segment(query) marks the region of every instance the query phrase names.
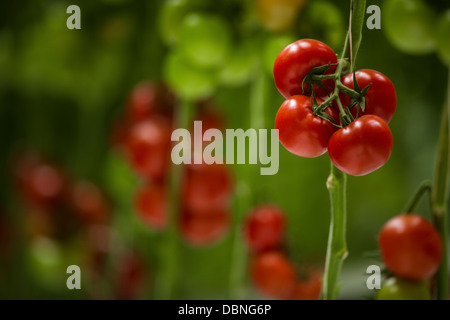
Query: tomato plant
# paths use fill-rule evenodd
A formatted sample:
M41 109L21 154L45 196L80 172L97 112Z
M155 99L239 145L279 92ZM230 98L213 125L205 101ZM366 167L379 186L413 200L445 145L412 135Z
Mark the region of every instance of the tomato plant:
M336 64L337 60L336 55L332 49L322 42L312 39L301 39L290 44L283 49L276 58L273 69L276 86L281 94L286 98L303 93L303 89L307 89L306 85L302 89L302 83L304 79L311 70L313 68L330 64ZM334 82L331 80L324 80L323 83L328 92L334 90ZM323 96L327 94L319 87L315 87L316 95ZM336 66L331 65L324 74L331 74L335 72Z
M392 133L385 121L378 117L373 115L366 115L357 119L349 125L335 132L331 137L329 141L328 148L329 155L331 160L336 167L347 174L355 176L361 176L373 172L385 164L390 157L392 151L393 143Z
M378 241L384 263L396 276L412 280L423 280L431 277L437 270L442 258L442 243L440 235L433 225L424 218L418 215L412 214L402 214L391 219L383 226L378 237Z
M244 223L244 236L249 247L252 251L257 252L273 249L280 247L284 236L286 222L285 221L284 213L277 206L271 205L263 205L253 209L248 215Z
M268 37L264 44L262 55L262 61L264 69L272 76L274 75L273 70L275 61L279 53L287 46L292 43L296 41L296 36L289 34L285 34L283 35L272 35Z
M390 80L384 75L378 71L367 69L363 69L355 72L355 78L360 89L370 86L364 97L365 99L365 107L364 111L360 110L358 111L356 108L352 109L352 113L356 118L356 115L363 116L363 115L372 114L382 118L386 123L390 122L395 113L397 100L394 86ZM355 89L354 84L353 75L352 73L343 77L341 81L343 85L344 85L351 89ZM340 95L341 100L344 105L349 105L352 98L342 93Z
M385 281L381 288L377 293L376 298L378 300L431 300L430 291L425 282L413 282L405 280L395 277L391 277Z
M268 297L280 299L285 299L291 295L294 289L297 280L295 268L283 253L275 251L258 254L253 260L251 266L251 277L254 285L259 292Z
M327 151L328 143L330 138L337 129L333 124L328 121L313 114L310 103L310 98L302 95L296 95L286 100L281 106L276 116L275 123L275 129L278 129L278 137L282 145L290 152L298 156L311 158L320 156ZM335 119L338 117L332 108L328 108L326 112L329 116ZM319 98L318 103L323 102Z

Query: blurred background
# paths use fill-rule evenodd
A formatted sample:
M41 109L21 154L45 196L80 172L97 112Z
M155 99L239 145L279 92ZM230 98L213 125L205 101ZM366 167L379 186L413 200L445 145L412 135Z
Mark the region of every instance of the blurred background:
M348 24L349 0L162 0L148 1L126 0L80 1L25 0L0 2L0 211L0 298L5 299L226 299L231 297L268 298L254 287L248 268L251 258L242 235L242 221L251 208L268 203L278 206L285 216L286 228L283 251L298 271L306 266L323 270L330 217L328 193L325 184L329 171L328 155L313 159L298 158L280 146L280 169L275 176L259 176L259 165L221 165L212 169L170 167L170 134L173 127L190 117L183 125L189 129L193 119L202 119L206 128L273 128L276 113L283 100L273 82L272 67L277 54L289 43L302 38L314 38L326 43L337 52L341 51ZM450 57L450 5L446 0L404 0L368 1L366 5L377 4L381 9L381 30L363 28L363 38L355 68L375 69L386 75L395 85L398 101L396 114L390 124L394 139L394 149L389 161L382 169L363 177L348 177L348 257L344 264L340 299L368 299L374 294L365 286L367 266L381 263L377 250L377 234L384 222L398 214L423 180L432 178L441 113L446 98ZM81 268L82 290L68 290L66 267L77 264ZM81 10L81 30L69 30L66 25L68 5L77 4ZM429 216L429 208L423 200L417 213ZM213 212L207 216L195 215L195 210ZM179 212L175 220L167 217L168 211ZM165 294L172 282L175 289L171 295Z

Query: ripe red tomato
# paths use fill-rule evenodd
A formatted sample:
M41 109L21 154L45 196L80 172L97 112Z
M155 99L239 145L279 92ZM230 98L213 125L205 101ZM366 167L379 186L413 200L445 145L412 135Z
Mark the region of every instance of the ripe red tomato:
M286 100L281 106L276 116L275 125L275 129L278 129L278 137L281 144L290 152L298 156L310 158L320 156L326 152L328 144L330 138L337 129L333 124L326 120L314 115L311 109L309 96L297 95ZM337 121L338 116L332 108L327 108L325 112ZM321 99L317 99L319 105L322 101Z
M212 164L210 165L204 163L200 164L192 164L187 166L182 184L182 201L186 208L193 213L199 213L216 209L226 208L232 195L233 185L231 175L226 165L222 164Z
M251 278L256 289L262 294L269 297L279 299L285 299L290 296L295 288L296 282L297 280L295 268L284 254L276 251L275 251L258 254L253 260L251 266Z
M263 205L252 210L247 217L244 224L244 236L248 246L252 251L257 252L265 251L271 249L275 249L281 245L283 239L285 228L285 219L284 214L278 206L270 205Z
M70 202L77 216L83 223L90 224L101 224L106 222L108 215L108 204L105 196L99 188L92 183L85 181L80 181L75 183L70 192Z
M357 112L357 108L352 108L352 113L355 117L358 112L360 116L371 114L378 116L383 119L387 123L389 123L394 115L396 108L396 94L394 86L390 80L384 75L377 71L368 69L364 69L355 72L356 80L360 89L364 88L370 84L370 87L365 96L365 108L364 112L360 110ZM341 79L342 84L354 90L353 74L349 74ZM348 106L352 98L342 93L339 95L344 106Z
M306 279L298 281L293 292L289 297L290 300L319 300L321 292L322 286L322 274L317 271L311 271Z
M411 280L421 280L429 278L436 272L441 262L443 252L441 238L438 232L433 225L424 218L415 214L403 214L390 219L382 228L378 237L378 241L383 260L388 269L398 276L404 278Z
M336 55L330 47L319 41L311 39L302 39L290 44L281 51L275 61L274 68L273 67L275 82L276 86L281 94L286 98L296 95L302 95L302 82L306 75L310 72L312 68L330 64L336 64L337 60ZM329 93L334 89L334 80L328 80L323 82ZM314 86L316 96L324 96L327 94L319 87ZM337 66L330 66L324 74L331 74L335 72Z
M171 138L171 127L167 120L163 118L154 118L139 122L131 126L127 139L127 154L132 165L138 173L146 177L159 179L164 176L170 164Z
M142 221L150 227L155 229L160 230L165 228L167 224L168 212L168 206L167 202L166 191L163 184L154 184L148 185L143 188L137 192L135 199L135 206L138 213Z
M122 259L118 267L117 278L117 298L120 300L131 300L138 299L141 295L145 288L145 284L147 275L145 267L141 259L134 253L128 252Z
M154 113L157 106L160 102L161 98L158 92L158 86L154 83L148 81L144 81L136 85L131 92L127 104L127 118L134 122L147 119Z
M203 246L210 245L217 241L225 234L229 227L230 220L228 212L223 209L214 209L202 215L193 214L187 211L181 215L181 223L180 230L183 237L186 242L194 246Z
M328 151L331 160L338 169L352 176L360 176L368 174L383 166L389 160L393 146L393 141L392 134L386 122L377 116L373 115L366 115L357 119L349 125L335 132L329 140Z

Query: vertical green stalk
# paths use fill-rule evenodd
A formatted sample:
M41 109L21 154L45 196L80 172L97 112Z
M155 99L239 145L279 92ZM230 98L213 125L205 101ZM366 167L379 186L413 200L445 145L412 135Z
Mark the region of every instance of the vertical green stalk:
M178 287L180 261L179 260L179 247L180 241L178 233L178 226L180 207L180 185L182 174L182 166L172 164L169 180L167 201L168 205L168 225L167 229L162 236L159 248L158 276L155 285L155 298L163 300L167 300L176 298ZM189 101L183 101L180 105L175 125L179 128L188 128L191 120L194 109L194 105Z
M323 280L322 297L325 301L338 298L339 286L338 288L339 277L344 260L348 254L346 242L346 221L347 217L346 210L346 185L347 179L346 174L338 170L331 162L331 171L327 181L327 187L330 196L331 212L329 235L327 249L324 276ZM364 19L366 4L366 0L350 0L350 18L349 29L341 58L344 59L349 51L351 59L350 63L353 68L362 37L362 28L364 23ZM340 63L337 72L335 80L339 81L342 68L342 63ZM351 50L347 50L349 45Z
M449 75L449 86L446 100L443 111L439 137L439 145L435 168L435 172L431 197L431 206L433 222L442 237L443 247L443 256L441 264L437 274L437 298L440 300L446 300L448 296L448 212L449 174L449 140L450 94L450 72Z
M237 170L237 175L239 178L237 182L237 188L234 212L235 212L232 238L233 236L229 289L229 297L232 299L245 299L245 284L247 260L247 251L242 238L242 223L246 214L252 205L252 194L250 184L254 179L253 174L257 174L250 165L240 165ZM255 68L254 77L251 84L250 95L249 123L251 128L257 129L265 127L265 111L267 87L268 82L265 73L258 64Z

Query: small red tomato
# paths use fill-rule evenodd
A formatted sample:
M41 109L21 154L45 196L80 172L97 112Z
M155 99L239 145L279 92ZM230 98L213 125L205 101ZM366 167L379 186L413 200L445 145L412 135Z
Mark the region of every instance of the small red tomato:
M181 216L181 222L180 231L185 241L190 244L196 246L203 246L210 245L219 240L225 234L229 227L229 213L221 209L217 209L211 211L206 214L200 215L193 214L185 211Z
M120 262L117 277L117 298L120 300L131 300L138 299L144 291L146 283L146 278L147 274L143 263L141 259L134 253L127 253Z
M127 149L128 156L134 169L145 177L158 179L164 176L170 164L171 136L171 127L166 119L160 118L153 118L132 125L128 134Z
M298 281L293 292L289 297L290 300L319 300L321 292L322 286L322 274L316 271L314 271L308 275L307 279Z
M160 230L165 228L167 224L168 214L168 206L167 202L166 191L164 185L158 183L145 186L145 187L137 192L135 199L135 205L138 213L142 221L150 227L155 229Z
M330 138L337 129L332 123L313 114L310 104L310 98L302 95L296 95L286 100L281 106L276 116L275 125L275 129L278 129L278 137L281 144L290 152L298 156L308 158L317 157L323 154L327 151L328 143ZM339 117L332 108L327 108L325 112L335 120ZM323 101L317 98L317 103L319 104Z
M361 90L369 85L370 86L365 96L365 109L363 113L360 109L358 113L356 106L352 109L352 113L355 117L357 113L361 116L371 114L378 116L383 119L387 123L389 123L393 117L396 109L396 94L394 86L390 80L383 74L377 71L368 69L364 69L355 72L355 76L359 87ZM348 74L341 80L344 85L354 90L353 74ZM339 95L344 106L348 106L352 98L342 93Z
M262 294L269 297L279 299L285 299L291 295L295 287L297 280L295 268L284 254L276 251L275 251L258 254L253 260L251 266L251 276L253 284L258 291Z
M199 212L210 211L216 209L226 208L232 194L232 180L231 175L226 165L222 164L213 164L209 165L204 163L202 164L192 164L187 166L182 185L182 195L183 203L190 212Z
M161 99L158 86L154 83L149 81L143 81L135 86L131 92L127 104L127 117L130 121L134 122L149 119L150 116L155 113L158 104L161 103Z
M286 98L296 95L302 95L302 83L305 77L313 68L329 64L336 64L337 60L336 55L330 47L319 41L311 39L301 39L289 45L282 50L277 57L274 64L274 77L276 86L281 94ZM322 81L329 94L334 90L334 80ZM317 96L325 96L326 92L315 86L314 89ZM335 72L337 66L330 66L324 74L331 74ZM305 84L305 89L307 88Z
M329 142L328 151L331 160L336 167L343 172L353 176L360 176L368 174L383 166L389 160L393 146L393 140L391 130L384 120L374 115L366 115L357 119L349 125L339 130L333 134Z
M70 199L74 210L79 219L84 223L89 224L102 224L106 222L108 214L108 204L105 196L99 188L93 183L85 181L80 181L75 183L71 190Z
M382 228L379 235L378 240L379 245L384 263L389 270L396 275L403 278L411 280L423 280L432 277L439 267L442 258L443 252L441 237L433 225L424 218L415 214L403 214L390 219Z
M284 235L285 227L285 219L284 214L278 206L270 205L265 205L256 208L251 211L247 217L244 224L244 237L250 249L255 252L265 251L271 249L275 249L281 246Z

